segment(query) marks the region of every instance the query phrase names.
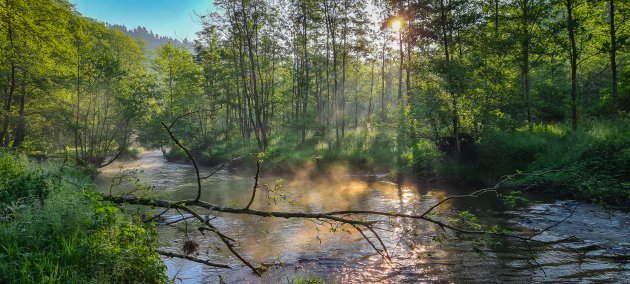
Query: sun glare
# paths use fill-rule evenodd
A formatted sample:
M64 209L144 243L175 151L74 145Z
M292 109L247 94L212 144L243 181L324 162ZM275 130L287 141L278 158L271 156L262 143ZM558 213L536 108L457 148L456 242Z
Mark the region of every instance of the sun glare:
M401 20L397 19L396 19L392 21L392 29L395 31L400 31L402 27L402 23Z

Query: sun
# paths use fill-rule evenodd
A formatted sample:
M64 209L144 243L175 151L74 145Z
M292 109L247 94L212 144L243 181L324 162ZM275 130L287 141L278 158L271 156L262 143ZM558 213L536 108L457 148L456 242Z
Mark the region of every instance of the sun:
M392 25L392 29L395 31L400 31L402 28L402 21L399 19L394 19L391 24Z

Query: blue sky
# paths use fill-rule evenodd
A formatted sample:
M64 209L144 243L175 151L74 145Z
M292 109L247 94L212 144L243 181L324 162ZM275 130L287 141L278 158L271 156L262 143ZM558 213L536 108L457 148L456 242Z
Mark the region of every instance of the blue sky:
M201 29L201 25L196 17L194 13L203 15L212 10L212 4L213 0L70 0L70 2L76 4L77 9L82 15L99 20L114 24L120 24L132 28L139 26L143 26L157 34L180 39L186 38L191 39L196 38L195 33Z

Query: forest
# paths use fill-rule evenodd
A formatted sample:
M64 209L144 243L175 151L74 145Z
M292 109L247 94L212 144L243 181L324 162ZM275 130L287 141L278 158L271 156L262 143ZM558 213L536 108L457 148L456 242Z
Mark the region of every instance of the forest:
M182 282L245 282L334 283L418 281L426 278L341 278L316 270L304 275L285 270L281 255L264 263L235 239L247 239L227 223L211 222L215 218L248 223L238 218L300 219L318 231L311 241L337 238L341 231L352 231L368 246L357 251L375 254L381 266L403 271L390 252L399 248L395 238L413 238L409 230L389 230L393 221L410 230L431 231L434 242L446 246L460 235L471 237L468 247L475 253L494 255L493 246L508 239L523 242L525 259L539 276L522 281L560 281L548 275L531 247L557 246L580 253L592 252L561 243L571 232L558 239L539 239L588 206L602 212L618 210L617 218L630 225L630 80L630 2L613 0L215 0L211 13L196 15L202 26L194 40L167 41L141 27L133 30L82 16L69 0L0 0L0 282L177 282L167 258L178 258L220 269L231 267L239 274L218 274ZM491 191L509 206L529 211L541 197L578 203L568 216L529 231L498 226L461 203L439 214L435 213L454 197L476 197ZM398 184L400 207L383 207L386 202L375 198L376 205L347 204L334 192L311 205L300 190L330 187L350 191L354 180L377 179L376 184ZM619 226L603 234L620 234L615 243L623 253L610 256L615 247L598 256L621 264L603 272L579 274L578 281L621 280L630 275L630 249ZM150 167L148 158L182 171L162 180L189 179L182 195L161 193L145 172L123 168L140 160ZM461 189L425 204L422 193L413 193L415 204L403 204L403 183L448 185ZM213 235L226 254L205 258L198 239ZM182 247L164 251L164 236L174 233L160 229L160 222L176 226ZM472 280L438 272L433 280L463 282ZM215 173L229 180L219 186L210 181ZM319 205L325 198L346 207ZM240 174L249 177L246 183L232 177ZM300 198L299 207L285 199ZM476 275L472 281L483 281L487 275ZM380 186L361 181L369 190ZM295 185L300 178L313 183ZM212 188L226 186L220 195Z

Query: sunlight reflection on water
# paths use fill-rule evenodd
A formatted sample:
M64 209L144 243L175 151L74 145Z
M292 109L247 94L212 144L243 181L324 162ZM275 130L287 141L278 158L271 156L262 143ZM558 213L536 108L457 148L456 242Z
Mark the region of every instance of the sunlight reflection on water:
M301 220L293 220L236 215L217 214L212 224L226 234L239 240L239 250L252 262L269 264L270 270L261 278L256 277L239 263L220 242L213 238L201 235L193 226L159 227L162 240L176 250L183 245L183 231L200 244L200 257L228 263L237 269L219 270L180 259L163 259L168 267L168 275L189 283L218 282L218 274L228 283L284 283L298 275L313 275L340 283L417 283L440 280L460 282L475 281L503 282L508 281L527 282L545 279L538 269L528 264L528 251L514 242L502 243L503 249L481 256L472 250L472 238L450 238L442 242L436 241L443 231L437 226L409 219L393 219L397 222L380 224L383 240L387 245L393 258L392 263L387 263L362 239L361 235L347 226L338 227ZM311 178L307 169L290 178L284 177L279 192L266 192L263 187L252 207L256 209L315 212L354 209L378 210L388 212L418 213L448 196L465 192L465 189L442 186L437 188L408 181L400 187L386 182L371 182L352 175L342 166L332 175ZM196 194L193 168L187 164L167 163L159 151L147 151L141 160L122 163L115 163L102 170L97 180L103 190L108 190L113 177L125 171L135 170L140 181L152 188L135 194L149 194L173 200L194 198ZM243 176L222 170L203 184L202 199L215 204L242 206L249 200L253 180L252 176ZM484 221L509 225L509 220L498 204L491 197L474 200L461 200L446 203L438 209L443 214L458 210L467 210L485 216ZM260 181L271 189L280 178L264 175ZM555 256L549 255L544 260L554 263ZM567 252L555 251L558 255L567 257Z

